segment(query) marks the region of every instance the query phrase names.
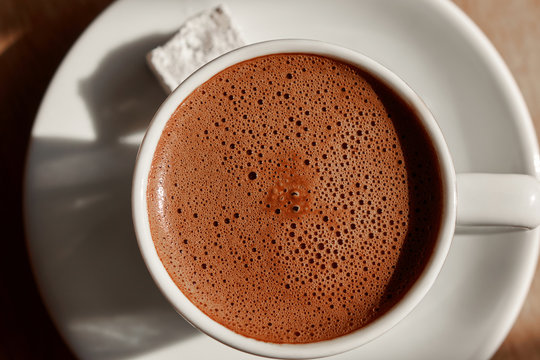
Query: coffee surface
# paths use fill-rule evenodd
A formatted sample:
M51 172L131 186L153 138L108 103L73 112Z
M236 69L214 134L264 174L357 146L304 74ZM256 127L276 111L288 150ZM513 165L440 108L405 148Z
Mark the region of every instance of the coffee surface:
M276 54L242 62L221 72L195 90L177 109L165 127L154 156L147 191L147 202L152 236L160 259L177 286L196 306L210 317L235 332L260 340L278 343L306 343L335 338L365 326L380 316L401 299L423 270L432 252L439 228L442 204L439 168L432 145L413 111L383 85L355 67L329 58L304 54Z

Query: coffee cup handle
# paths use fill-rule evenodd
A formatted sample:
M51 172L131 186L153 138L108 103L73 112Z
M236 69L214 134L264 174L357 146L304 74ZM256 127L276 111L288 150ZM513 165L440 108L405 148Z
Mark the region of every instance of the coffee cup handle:
M511 226L532 229L540 225L540 182L530 175L508 174L465 173L457 175L457 226Z

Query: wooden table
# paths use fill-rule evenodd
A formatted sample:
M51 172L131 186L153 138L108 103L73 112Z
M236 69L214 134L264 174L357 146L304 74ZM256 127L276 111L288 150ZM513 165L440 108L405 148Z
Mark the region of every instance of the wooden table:
M32 276L26 251L21 203L24 162L30 131L37 109L45 90L57 67L71 45L86 27L112 0L2 0L0 7L0 185L3 201L0 211L4 233L2 240L0 268L0 359L74 359L73 355L64 343L55 328L42 303ZM493 42L514 74L527 102L537 130L540 129L540 0L454 0L458 5L474 20ZM540 359L540 267L522 311L510 334L496 354L493 359Z

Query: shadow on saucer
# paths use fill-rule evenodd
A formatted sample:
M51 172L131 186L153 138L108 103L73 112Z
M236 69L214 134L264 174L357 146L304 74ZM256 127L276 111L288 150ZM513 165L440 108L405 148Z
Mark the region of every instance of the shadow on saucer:
M529 231L528 229L519 227L503 226L461 226L457 225L455 229L455 235L495 235L510 234L524 232Z
M77 349L84 349L86 358L115 359L138 355L199 334L190 324L177 314L159 291L149 275L138 249L131 219L131 184L138 143L129 138L140 138L165 95L145 64L145 55L149 50L165 41L170 35L152 35L120 47L106 56L92 75L80 81L79 89L88 109L96 136L94 141L67 140L43 137L35 138L32 145L35 166L29 166L29 197L31 224L30 232L37 236L36 246L32 248L37 275L47 291L43 296L68 342Z

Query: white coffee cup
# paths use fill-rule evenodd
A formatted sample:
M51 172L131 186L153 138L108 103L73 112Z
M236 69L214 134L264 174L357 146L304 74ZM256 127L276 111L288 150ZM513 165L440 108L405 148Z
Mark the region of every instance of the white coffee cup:
M139 150L134 174L132 194L133 220L140 249L145 262L156 284L178 313L198 329L223 343L245 352L268 357L295 359L323 357L340 353L362 345L381 335L407 316L428 292L439 273L449 250L456 224L466 226L477 225L511 226L534 228L540 224L540 185L536 179L528 175L512 174L460 174L456 176L451 156L440 129L428 108L403 80L381 65L361 54L339 46L312 40L274 40L246 46L230 52L203 66L181 84L164 102L154 116ZM282 53L299 53L314 54L336 59L364 70L391 88L415 111L433 143L440 166L442 185L443 211L439 234L433 253L421 275L404 297L390 310L366 326L353 332L334 339L306 344L279 344L260 341L236 333L210 318L195 306L179 289L170 277L158 256L151 236L146 198L147 183L154 152L166 123L176 109L188 95L199 86L221 71L237 63L260 56Z

